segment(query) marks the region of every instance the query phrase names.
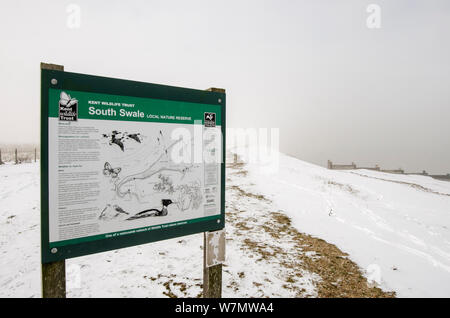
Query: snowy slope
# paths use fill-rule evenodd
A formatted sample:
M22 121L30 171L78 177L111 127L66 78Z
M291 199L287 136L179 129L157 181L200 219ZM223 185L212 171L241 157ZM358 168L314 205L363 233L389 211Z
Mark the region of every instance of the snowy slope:
M365 270L368 278L381 284L384 289L397 291L397 297L450 297L450 182L439 181L426 176L410 175L398 175L366 170L342 171L330 170L280 154L278 171L270 174L256 164L247 165L250 177L259 191L272 200L292 218L294 226L301 231L317 236L336 245L345 252Z
M289 237L280 236L277 240L261 228L273 221L271 211L282 211L290 217L294 226L301 232L314 235L336 245L356 262L371 280L379 283L384 290L395 290L400 297L419 296L450 296L450 183L435 180L427 177L395 175L362 170L352 171L331 171L281 154L278 173L268 174L257 165L249 164L244 167L248 173L227 171L227 259L224 269L224 297L309 297L317 295L316 283L323 279L313 272L298 267L294 281L292 269L280 267L280 264L297 264L292 255L300 253ZM200 295L202 279L202 233L180 238L67 260L68 297L195 297ZM0 165L0 297L40 297L39 164ZM280 251L262 260L261 246L252 247L253 242L263 242L266 251ZM251 191L246 197L239 191ZM264 200L253 194L263 194Z

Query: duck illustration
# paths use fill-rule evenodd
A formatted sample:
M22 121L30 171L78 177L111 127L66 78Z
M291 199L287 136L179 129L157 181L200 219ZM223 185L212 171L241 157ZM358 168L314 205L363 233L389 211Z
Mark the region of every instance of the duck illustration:
M172 200L168 199L163 199L162 202L162 208L161 210L153 208L142 211L127 219L125 220L133 220L141 218L157 216L165 216L169 213L167 208L170 204L174 203Z

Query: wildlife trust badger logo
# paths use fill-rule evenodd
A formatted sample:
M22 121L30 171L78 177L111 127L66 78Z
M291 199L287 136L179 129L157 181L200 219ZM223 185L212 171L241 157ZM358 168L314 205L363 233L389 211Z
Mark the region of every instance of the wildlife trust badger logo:
M77 121L78 113L78 100L74 98L71 98L71 96L63 91L62 91L60 95L59 106L59 120L62 121Z
M216 125L216 114L211 112L205 112L204 115L204 126L207 127L215 127Z

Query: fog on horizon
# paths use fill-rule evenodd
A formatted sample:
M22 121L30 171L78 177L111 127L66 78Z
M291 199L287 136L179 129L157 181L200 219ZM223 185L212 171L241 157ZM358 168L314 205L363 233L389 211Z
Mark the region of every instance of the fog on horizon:
M66 71L201 89L220 87L227 90L227 127L251 127L280 128L280 152L324 166L328 159L338 163L355 163L369 167L377 164L386 169L402 168L409 172L450 173L450 2L446 0L421 1L417 0L380 1L376 0L317 1L85 1L1 1L0 6L0 33L2 40L0 56L2 99L0 122L0 143L38 143L40 110L40 62L64 65ZM370 26L368 20L373 13L371 5L379 9L379 25ZM79 9L79 20L72 18Z

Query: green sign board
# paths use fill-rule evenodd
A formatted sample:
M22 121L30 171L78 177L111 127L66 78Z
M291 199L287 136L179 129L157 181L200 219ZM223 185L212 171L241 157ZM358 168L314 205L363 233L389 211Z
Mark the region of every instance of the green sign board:
M204 91L87 75L54 70L41 69L41 242L43 263L187 235L200 232L220 230L224 227L225 145L225 93L221 91Z

